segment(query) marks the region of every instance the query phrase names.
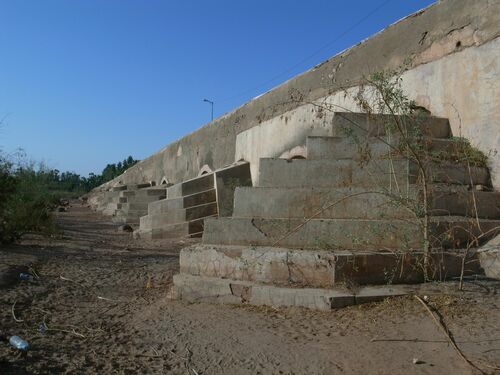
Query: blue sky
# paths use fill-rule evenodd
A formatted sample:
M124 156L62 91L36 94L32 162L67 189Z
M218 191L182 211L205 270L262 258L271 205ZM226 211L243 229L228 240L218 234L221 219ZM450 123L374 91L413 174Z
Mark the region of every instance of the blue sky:
M215 118L380 30L399 19L430 4L432 0L352 0L348 1L320 0L259 0L249 1L227 0L196 1L186 0L0 0L0 118L6 118L0 128L0 150L9 152L22 147L32 159L45 162L51 167L86 175L90 172L100 172L107 163L116 162L129 155L142 159L210 120L210 105L202 101L204 97L215 101Z

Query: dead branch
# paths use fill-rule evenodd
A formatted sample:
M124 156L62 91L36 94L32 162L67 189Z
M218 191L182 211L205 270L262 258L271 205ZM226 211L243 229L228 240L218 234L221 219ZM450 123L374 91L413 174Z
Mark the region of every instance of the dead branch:
M471 361L468 359L458 346L455 341L450 331L442 320L437 318L434 313L426 302L421 298L417 295L413 295L425 308L429 314L432 318L434 322L438 327L444 334L450 343L462 359L470 366L474 369L478 370L480 373L485 375L485 373Z
M17 302L18 301L14 301L14 302L11 308L11 312L13 317L16 322L21 323L19 322L24 322L24 320L20 319L17 318L15 314L15 306Z

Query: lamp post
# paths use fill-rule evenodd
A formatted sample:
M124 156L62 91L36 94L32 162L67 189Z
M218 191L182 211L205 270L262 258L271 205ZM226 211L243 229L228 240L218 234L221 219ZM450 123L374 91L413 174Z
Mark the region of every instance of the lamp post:
M211 121L213 121L213 114L214 102L210 100L206 99L203 99L203 101L211 104Z

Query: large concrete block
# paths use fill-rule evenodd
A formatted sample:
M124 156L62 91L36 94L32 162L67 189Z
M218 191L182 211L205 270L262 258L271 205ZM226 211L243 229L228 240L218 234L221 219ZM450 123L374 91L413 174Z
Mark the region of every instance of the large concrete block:
M140 228L134 232L134 238L160 239L165 238L190 237L200 237L204 229L204 222L205 218L202 218L191 221L173 224L165 225L159 228Z
M396 117L392 115L378 114L371 114L348 112L335 112L333 120L333 132L334 136L346 136L353 135L361 137L385 135L391 133L399 134L403 131L412 133L416 128L420 134L435 138L447 138L451 136L451 130L448 119L424 115L416 117L412 119L401 116Z
M159 214L169 212L170 210L186 208L197 206L208 203L216 202L216 193L215 189L211 189L206 191L185 196L177 198L165 199L153 202L149 204L148 209L149 214Z
M302 250L284 248L212 245L203 245L197 244L182 250L180 256L180 273L196 276L215 277L277 285L293 285L297 287L329 288L344 284L350 285L412 283L423 281L423 253L419 251L406 252L402 251L386 252L380 251L352 252L348 251ZM431 255L428 268L429 278L440 280L460 275L462 258L458 252L436 252ZM467 268L467 274L479 272L477 261Z
M478 250L478 256L481 268L482 268L486 276L492 278L496 279L500 279L500 235L498 235L492 239Z
M476 217L487 219L500 219L500 192L474 191L465 191L456 188L433 190L431 186L430 209L431 215L455 215L471 217Z
M424 241L422 222L418 220L381 220L337 219L314 219L306 222L298 219L216 218L206 219L203 243L208 244L274 246L282 246L294 248L315 249L347 249L355 251L366 250L395 249L399 250L422 249ZM459 217L445 217L431 218L429 229L431 246L459 248L467 243L472 237L491 230L491 235L495 234L494 228L500 225L500 220L479 219L481 229L477 228L476 220Z
M170 293L171 298L195 302L225 303L236 304L264 305L278 307L302 307L310 309L327 311L336 308L340 308L351 305L377 301L390 297L399 296L410 293L415 293L415 289L410 286L386 286L362 288L356 292L343 289L328 289L281 287L241 281L237 280L203 277L182 274L178 274L173 277L174 285Z
M231 216L233 212L233 204L234 192L237 186L252 186L252 181L250 169L250 164L247 162L238 162L228 167L215 171L215 182L217 197L218 212L220 217Z
M390 154L397 155L399 148L403 143L402 137L390 136L385 136L377 138L323 137L307 137L306 145L307 151L307 160L326 159L344 159L348 158L356 160L361 160L366 157L375 158L388 157ZM457 143L450 139L434 138L425 138L420 141L423 147L429 154L433 154L437 152L443 152L452 153L455 149Z
M242 187L235 190L234 217L267 218L335 218L365 219L414 218L416 210L423 206L423 199L420 185L412 185L400 193L396 190L359 188L304 188ZM431 215L455 215L475 217L477 212L479 218L500 219L500 194L495 192L469 191L466 186L435 186L430 187L429 198L429 207Z
M140 218L140 224L141 228L149 229L154 228L160 228L171 224L175 224L202 218L217 215L217 204L213 202L207 204L186 208L168 210L168 212L157 214L150 214Z
M407 185L416 183L419 179L420 172L415 163L403 159L385 160L372 160L366 163L359 163L350 159L340 160L307 160L261 159L260 170L259 186L268 187L345 187L352 186L376 188L399 189L404 190ZM470 172L466 166L452 163L432 163L426 166L426 171L428 178L428 182L458 184L477 184L491 186L488 168L471 167Z
M209 173L180 183L167 188L167 197L168 199L181 197L209 190L214 188L214 173Z
M378 219L387 218L412 218L414 214L400 203L407 198L416 202L419 197L413 185L410 194L385 191L375 192L366 188L347 187L343 188L316 188L312 187L306 188L256 187L255 188L241 187L235 190L234 217L261 218L307 218L311 217L322 218Z

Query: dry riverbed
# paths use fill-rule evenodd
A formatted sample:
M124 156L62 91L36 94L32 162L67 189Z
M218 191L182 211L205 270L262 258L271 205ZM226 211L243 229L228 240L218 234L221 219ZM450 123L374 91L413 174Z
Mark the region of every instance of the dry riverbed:
M458 354L421 304L413 297L396 298L379 303L351 307L330 312L317 312L300 309L284 309L225 306L167 300L167 291L178 268L179 250L196 240L180 240L149 242L133 240L130 233L119 232L109 219L92 212L86 207L74 202L68 212L57 214L62 234L49 239L30 237L20 244L0 247L0 333L4 335L16 334L29 341L31 347L27 354L13 349L5 342L0 342L0 374L347 374L470 374L474 371ZM487 374L495 373L494 366L500 366L500 284L492 281L469 281L463 294L448 286L443 296L431 298L430 304L440 311L461 350ZM40 276L31 281L18 280L19 273L31 271Z

